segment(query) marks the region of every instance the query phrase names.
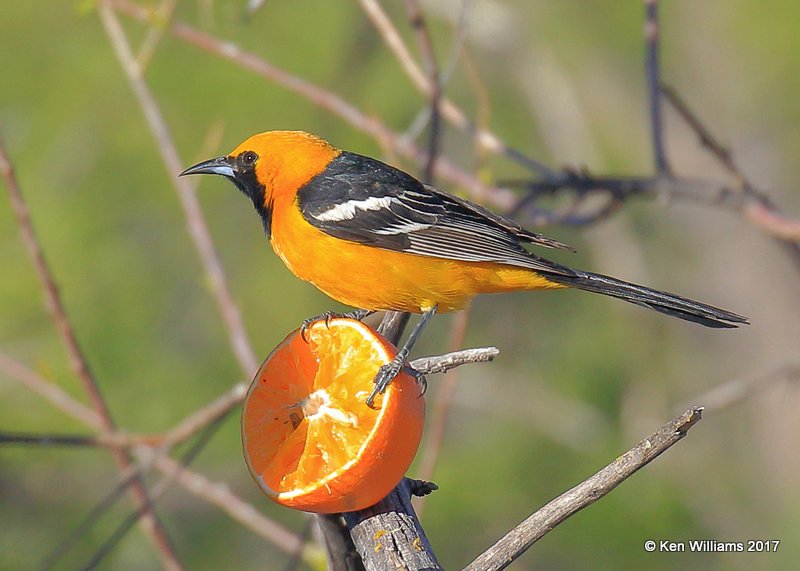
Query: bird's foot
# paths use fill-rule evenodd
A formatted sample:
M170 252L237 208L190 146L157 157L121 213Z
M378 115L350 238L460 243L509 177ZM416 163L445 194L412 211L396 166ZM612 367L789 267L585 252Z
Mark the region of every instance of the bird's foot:
M338 318L345 318L354 319L360 321L375 312L369 310L361 309L357 309L350 312L338 313L340 312L327 311L321 314L305 319L301 325L300 332L302 339L307 342L308 341L306 335L308 330L311 325L318 321L324 320L326 327L329 327L331 319Z
M406 361L407 355L400 351L392 361L380 367L374 379L374 387L366 401L367 406L373 407L374 400L378 394L383 394L388 386L397 376L402 370L412 376L422 388L420 396L424 395L427 389L427 381L424 374L409 366Z

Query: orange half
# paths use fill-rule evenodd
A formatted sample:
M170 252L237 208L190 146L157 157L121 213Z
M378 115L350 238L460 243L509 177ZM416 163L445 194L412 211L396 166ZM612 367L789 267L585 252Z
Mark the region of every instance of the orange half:
M422 436L425 409L420 387L412 376L402 371L382 395L377 396L372 408L365 404L378 369L396 356L396 348L369 327L356 320L337 318L328 323L320 320L308 328L305 342L296 329L268 357L257 374L247 394L242 415L242 432L244 455L250 472L263 491L277 503L300 510L322 513L353 511L368 507L386 496L400 481L414 458Z

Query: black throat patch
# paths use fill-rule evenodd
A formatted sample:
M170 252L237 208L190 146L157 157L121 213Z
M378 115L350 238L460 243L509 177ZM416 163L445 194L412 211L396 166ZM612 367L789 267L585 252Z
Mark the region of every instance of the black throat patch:
M271 201L268 205L265 200L266 190L264 185L259 182L256 175L254 166L245 166L242 162L242 154L236 157L236 174L233 181L237 188L251 200L256 211L260 217L267 237L271 238L271 226L272 208Z

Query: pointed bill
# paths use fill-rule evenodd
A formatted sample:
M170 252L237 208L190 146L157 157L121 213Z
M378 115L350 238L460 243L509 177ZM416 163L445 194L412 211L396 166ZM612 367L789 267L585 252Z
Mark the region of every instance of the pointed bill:
M184 170L179 176L199 174L215 174L234 179L235 173L232 163L228 157L223 156L201 162Z

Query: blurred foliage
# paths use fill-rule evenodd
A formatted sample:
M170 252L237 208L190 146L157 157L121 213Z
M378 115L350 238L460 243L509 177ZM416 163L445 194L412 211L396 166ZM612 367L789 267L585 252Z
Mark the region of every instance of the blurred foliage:
M774 244L732 214L692 205L632 202L614 219L589 229L547 228L548 233L580 247L581 254L565 261L689 295L752 316L753 326L732 333L706 330L605 299L572 292L482 298L476 303L466 345L499 345L500 360L463 371L435 479L441 488L425 505L424 526L445 568L462 566L530 512L600 468L719 382L796 359L800 305L797 271ZM15 2L4 5L0 24L0 125L40 237L79 335L118 424L132 432L162 432L242 379L189 239L179 205L144 120L90 2ZM789 569L800 559L800 463L798 459L798 388L779 383L726 410L709 413L689 438L604 499L557 528L515 564L517 569ZM474 77L458 66L445 92L473 115L482 113L509 144L554 166L568 164L610 173L647 174L651 168L642 67L642 2L473 0L466 55L492 105L483 108ZM800 149L800 38L795 32L800 3L784 0L766 9L754 0L678 0L663 4L663 72L734 151L745 171L791 212L800 213L795 155ZM252 18L243 17L246 0L181 0L176 16L338 94L401 133L425 106L355 2L270 1ZM255 131L282 128L310 130L345 148L381 157L381 145L301 97L166 35L146 73L187 166L198 159L210 131L222 126L222 143L207 156L226 151ZM0 569L29 569L65 537L116 479L116 472L105 451L3 446L0 457ZM257 352L263 356L304 319L336 305L291 275L272 254L249 204L222 180L202 180L199 197ZM84 398L41 303L40 287L21 246L10 209L0 201L0 348L78 397ZM188 569L281 569L288 557L217 510L176 487L158 507ZM251 483L241 458L237 420L233 414L194 467L229 486L270 516L301 533L306 518L270 504ZM0 377L0 431L79 433L85 429L5 377ZM647 554L642 547L646 539L739 541L750 538L783 540L777 554ZM672 113L666 117L673 166L683 175L717 179L723 176ZM444 154L491 180L523 175L522 169L497 156L478 160L467 137L447 126ZM450 60L458 1L430 0L424 3L441 61ZM133 531L103 565L115 569L157 568L158 560L142 534ZM73 568L85 561L131 507L124 501L82 539L61 568ZM451 318L439 317L417 353L443 352ZM400 3L385 3L410 45L415 45ZM125 22L135 45L146 35L141 24ZM419 167L387 157L414 172Z

